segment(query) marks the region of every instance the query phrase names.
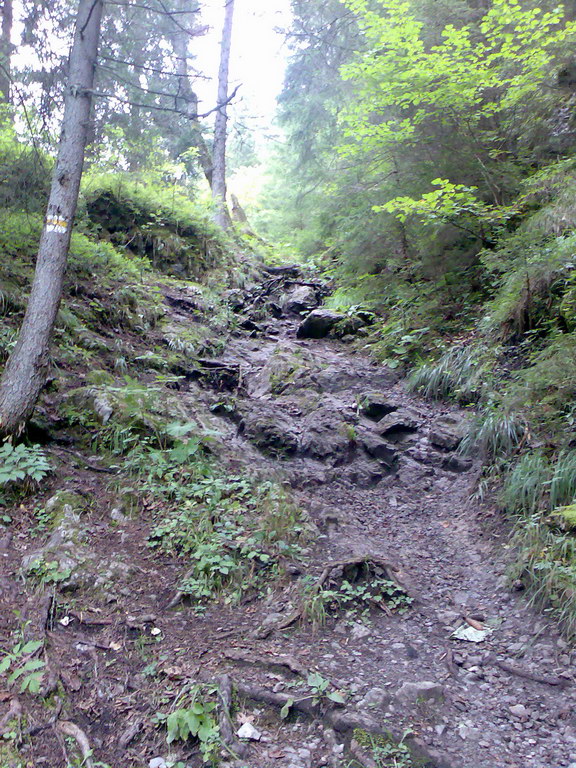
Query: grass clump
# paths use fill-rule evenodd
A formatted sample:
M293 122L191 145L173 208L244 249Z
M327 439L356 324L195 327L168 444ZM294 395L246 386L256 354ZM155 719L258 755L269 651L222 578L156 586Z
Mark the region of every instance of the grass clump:
M576 450L565 450L560 452L554 460L549 459L542 451L533 451L521 457L506 477L501 495L501 501L505 510L517 517L512 544L517 548L517 560L511 570L511 579L520 579L527 589L533 602L559 619L567 636L571 638L576 637L576 482Z
M409 379L409 388L422 394L426 397L434 399L454 398L458 403L467 404L477 402L487 389L493 358L489 353L487 346L467 346L453 346L435 362L424 364L414 370Z
M516 413L500 413L496 411L489 411L482 414L475 419L470 430L463 440L461 446L461 451L466 454L478 448L486 460L494 460L498 457L509 456L517 450L519 445L527 432L527 425L523 416Z
M521 579L529 592L531 602L546 611L553 614L560 622L567 637L572 640L576 637L576 537L553 530L542 515L537 514L519 521L512 543L518 548L518 558L511 572L512 578Z
M530 452L521 457L512 470L507 476L501 494L501 502L506 510L513 514L520 514L531 515L543 508L549 488L552 475L552 468L548 459L540 452Z

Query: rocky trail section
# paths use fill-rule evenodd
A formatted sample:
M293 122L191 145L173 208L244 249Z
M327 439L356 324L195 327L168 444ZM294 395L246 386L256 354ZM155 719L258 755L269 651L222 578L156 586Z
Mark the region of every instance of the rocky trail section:
M23 532L0 541L2 629L12 626L8 616L17 605L26 641L46 636L47 689L57 701L51 716L30 708L22 741L34 765L65 766L73 742L88 766L102 759L115 768L163 768L172 761L196 768L202 763L196 747L167 746L152 716L197 681L218 682L220 734L236 757L225 751L220 764L256 768L332 768L425 765L429 768L574 768L576 761L574 653L547 622L505 586L507 529L484 521L491 511L470 500L478 468L456 451L466 427L467 414L410 396L396 373L373 361L350 342L366 333L370 315L341 316L320 306L327 289L293 268L277 268L250 290L230 292L228 300L238 319L222 353L177 370L183 378L173 396L184 417L195 417L220 434L214 449L231 470L241 466L284 483L310 518L310 544L301 557L287 560L284 580L235 604L197 605L178 590L187 564L147 547L151 524L146 510L136 516L115 505L108 478L90 459L68 469L67 496L56 495L60 524L41 544ZM68 591L49 589L32 593L18 576L40 549L78 577ZM194 296L184 285L167 294L171 328L186 327L198 311ZM0 722L18 719L19 699L0 687ZM411 746L414 763L400 750L386 757L389 742L377 735L389 734ZM101 503L87 509L87 487ZM387 584L386 601L372 588ZM1 768L13 768L7 756Z

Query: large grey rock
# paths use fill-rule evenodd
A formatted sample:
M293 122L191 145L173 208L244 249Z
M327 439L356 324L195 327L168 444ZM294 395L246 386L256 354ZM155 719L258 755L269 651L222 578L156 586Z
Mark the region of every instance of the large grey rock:
M276 456L289 456L297 453L299 446L299 439L298 434L291 420L272 405L267 403L258 402L253 404L255 409L244 413L240 426L243 433L251 442L264 452Z
M444 690L441 684L431 681L421 681L419 682L410 682L404 683L395 695L397 699L404 703L411 704L409 703L429 702L431 701L442 702L444 697Z
M306 416L303 420L303 431L301 441L301 450L304 455L321 460L332 459L332 463L341 463L348 458L353 450L355 433L353 426L346 423L335 409L330 407L321 407Z
M361 395L359 407L362 414L373 420L380 420L385 416L395 411L400 407L398 403L385 394L380 392L369 392Z
M331 330L329 335L335 338L344 339L346 336L350 342L354 337L365 325L364 321L359 316L346 316L336 323Z
M300 314L305 312L309 312L318 305L318 301L316 293L311 286L297 286L281 298L281 306L283 311L290 314Z
M369 690L358 704L360 709L364 709L379 710L386 709L390 703L392 698L389 692L379 687L376 687Z
M387 466L391 468L396 461L398 455L395 449L380 436L368 431L359 434L359 441L362 446L368 455L383 462Z
M326 309L316 309L309 314L300 325L297 331L297 338L313 338L317 339L327 337L335 326L341 321L345 319L345 315Z
M415 432L422 424L422 418L418 412L411 408L400 408L385 416L377 423L376 430L380 435L391 435L395 433Z
M459 414L446 414L446 415L436 418L431 426L429 437L430 442L435 446L445 450L454 450L457 448L467 431L470 418Z

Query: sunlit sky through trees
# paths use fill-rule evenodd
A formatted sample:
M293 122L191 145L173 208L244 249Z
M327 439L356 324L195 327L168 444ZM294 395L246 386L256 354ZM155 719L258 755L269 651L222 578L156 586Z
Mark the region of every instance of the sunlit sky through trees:
M282 31L288 28L290 19L290 0L236 0L230 76L231 91L236 85L241 84L234 113L259 118L256 125L265 132L270 126L275 108L275 99L281 90L286 62L287 49ZM198 56L196 64L198 69L212 76L213 80L198 85L197 90L207 106L215 97L219 50L224 5L223 0L205 0L202 18L212 28L205 36L193 43Z

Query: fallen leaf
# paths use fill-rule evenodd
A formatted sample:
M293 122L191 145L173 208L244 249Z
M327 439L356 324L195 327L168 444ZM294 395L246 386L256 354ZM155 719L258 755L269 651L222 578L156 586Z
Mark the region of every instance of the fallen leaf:
M484 631L485 627L482 623L474 619L468 617L464 617L465 621L472 627L480 631Z
M470 626L461 625L458 629L453 632L451 636L452 638L477 643L483 642L492 632L491 628L486 628L479 630L474 627Z
M274 759L281 759L285 757L285 753L283 751L276 749L270 749L268 753L269 757L273 758Z

